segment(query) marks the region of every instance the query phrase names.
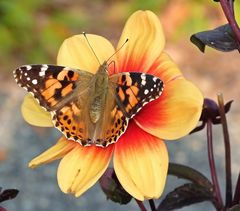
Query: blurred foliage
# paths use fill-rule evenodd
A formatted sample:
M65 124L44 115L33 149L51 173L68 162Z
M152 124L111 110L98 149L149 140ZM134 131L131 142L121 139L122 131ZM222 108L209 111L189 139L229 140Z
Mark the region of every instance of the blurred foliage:
M217 26L216 21L221 15L220 7L216 2L200 0L199 1L191 0L146 0L95 0L91 1L83 0L51 0L53 1L43 0L36 1L28 0L0 0L0 64L1 72L11 73L13 69L22 64L45 63L55 63L58 49L64 39L72 35L85 31L93 33L98 33L102 35L109 35L109 38L114 40L121 31L123 25L129 15L133 12L139 9L149 9L158 14L163 24L168 40L179 40L186 36L190 37L192 33ZM236 7L236 11L240 10L239 3Z

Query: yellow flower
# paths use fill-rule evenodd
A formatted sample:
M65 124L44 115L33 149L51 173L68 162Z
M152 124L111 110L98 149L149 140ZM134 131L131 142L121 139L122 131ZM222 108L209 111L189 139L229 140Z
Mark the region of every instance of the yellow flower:
M57 178L59 186L64 193L71 193L78 197L97 182L106 169L113 155L113 163L116 174L121 184L127 192L137 199L141 200L155 198L159 198L163 191L165 185L168 167L168 153L163 139L171 140L179 138L189 133L195 126L199 119L203 102L203 97L199 90L190 82L185 79L180 71L177 67L163 50L165 42L161 25L156 15L150 11L136 11L128 20L125 26L119 42L118 47L122 45L128 37L129 41L117 54L114 59L116 63L115 68L109 68L109 75L118 72L144 72L157 76L163 80L165 87L162 96L158 99L148 104L130 120L127 130L120 138L117 143L112 144L105 148L95 146L85 147L76 142L68 140L63 137L52 147L31 161L29 165L32 168L62 158L58 168ZM64 41L59 51L56 64L85 70L94 73L98 70L99 65L87 43L83 35L76 35ZM27 95L22 106L22 112L25 120L31 124L39 126L53 126L50 114L41 108L31 95ZM94 35L88 35L89 40L100 61L103 62L109 58L115 51L113 47L108 40L100 36Z

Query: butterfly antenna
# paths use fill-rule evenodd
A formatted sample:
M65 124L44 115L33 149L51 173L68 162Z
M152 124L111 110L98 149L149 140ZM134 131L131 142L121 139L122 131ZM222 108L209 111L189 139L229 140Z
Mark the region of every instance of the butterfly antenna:
M87 42L92 51L96 58L99 64L101 65L100 61L92 47L89 41L85 32L82 32L82 33L86 39Z
M108 58L107 62L116 54L120 51L129 40L128 37L123 44L113 53L115 54L113 54Z

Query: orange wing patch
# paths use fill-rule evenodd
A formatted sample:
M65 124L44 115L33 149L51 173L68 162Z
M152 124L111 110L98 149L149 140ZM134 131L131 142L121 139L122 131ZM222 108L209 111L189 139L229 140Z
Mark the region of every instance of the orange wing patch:
M118 106L116 105L111 112L111 119L109 123L108 121L108 126L109 126L106 131L105 137L104 138L100 138L95 141L95 144L99 146L105 147L109 145L109 144L116 143L120 136L124 133L126 129L128 124L128 120Z
M68 139L73 140L80 143L81 145L86 146L91 144L91 140L85 137L89 137L88 131L85 123L82 118L81 120L79 117L84 115L83 111L79 108L77 106L74 102L71 102L55 112L53 112L53 116L52 119L55 127L61 131L66 137Z

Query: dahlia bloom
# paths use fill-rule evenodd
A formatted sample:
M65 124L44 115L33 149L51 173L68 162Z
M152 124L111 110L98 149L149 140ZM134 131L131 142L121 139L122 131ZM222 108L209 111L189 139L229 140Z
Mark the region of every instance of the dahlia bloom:
M83 147L78 143L61 137L57 143L34 159L29 163L29 167L34 168L42 164L48 163L61 158L57 173L57 179L61 190L65 193L71 193L78 197L97 182L107 168L113 155L113 165L117 176L124 189L135 198L139 200L159 198L163 191L165 185L169 161L167 149L163 139L172 140L177 139L186 135L195 127L198 121L202 110L203 98L198 88L184 78L181 72L166 53L163 50L165 42L161 25L156 15L150 11L136 11L128 20L125 26L118 44L119 48L128 37L128 43L117 53L113 59L115 62L115 67L109 66L109 75L119 72L142 72L151 74L156 76L163 80L165 86L161 97L144 106L145 107L130 120L126 131L115 144L112 144L105 148L94 146ZM98 70L99 64L88 45L83 35L76 35L65 40L60 48L57 59L57 64L84 70L94 73ZM22 113L25 120L29 123L33 125L45 127L52 127L53 125L50 114L42 109L36 101L31 95L26 95L22 107ZM116 51L108 40L100 36L88 34L87 36L91 45L99 59L103 63Z

